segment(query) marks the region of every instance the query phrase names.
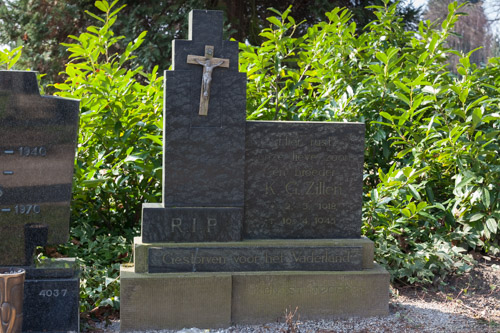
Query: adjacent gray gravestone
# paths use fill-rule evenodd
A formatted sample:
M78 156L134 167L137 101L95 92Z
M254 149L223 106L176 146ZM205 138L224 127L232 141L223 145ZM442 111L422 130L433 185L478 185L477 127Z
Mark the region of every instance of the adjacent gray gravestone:
M69 236L70 204L79 115L79 101L53 97L42 97L39 92L36 73L20 71L0 71L0 266L21 266L26 269L23 330L36 331L52 330L56 331L77 330L79 326L79 279L74 260L48 260L40 267L31 264L36 246L65 243Z

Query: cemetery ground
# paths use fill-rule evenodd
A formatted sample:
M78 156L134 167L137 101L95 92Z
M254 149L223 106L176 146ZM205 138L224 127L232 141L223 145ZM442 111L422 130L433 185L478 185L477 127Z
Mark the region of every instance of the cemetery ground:
M293 315L285 316L285 308L283 317L272 323L250 326L234 326L225 330L209 330L208 332L318 332L324 333L343 332L496 332L500 332L500 257L485 256L477 253L473 256L477 262L476 266L468 272L459 276L454 276L443 281L436 281L434 285L425 287L393 283L391 287L391 294L388 317L351 318L344 320L302 321L300 317L300 309ZM85 320L85 330L96 332L119 332L119 314L105 309L100 308L89 314ZM207 332L205 329L187 328L179 331L164 330L160 332L179 332L190 333Z

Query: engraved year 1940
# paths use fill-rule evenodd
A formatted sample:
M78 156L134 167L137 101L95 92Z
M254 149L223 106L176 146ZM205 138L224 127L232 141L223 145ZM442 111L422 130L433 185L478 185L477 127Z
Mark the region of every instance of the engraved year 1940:
M21 156L26 157L45 157L47 154L47 150L44 146L36 147L23 146L18 148L18 151Z

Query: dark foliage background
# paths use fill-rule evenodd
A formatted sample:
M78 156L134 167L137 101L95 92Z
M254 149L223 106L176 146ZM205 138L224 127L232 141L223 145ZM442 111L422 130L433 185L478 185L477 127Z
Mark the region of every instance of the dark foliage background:
M375 17L372 10L367 6L383 4L381 0L205 0L123 0L118 4L127 6L122 10L114 26L114 33L125 37L124 44L130 42L143 31L149 31L142 46L137 52L137 58L131 61L130 65L141 65L148 73L157 65L161 71L170 67L171 41L175 38L187 38L187 17L190 9L216 9L225 11L226 27L226 38L233 38L241 42L249 41L254 46L264 41L259 32L267 26L266 18L273 14L267 10L270 6L282 12L293 4L295 18L297 22L306 21L299 29L302 34L307 27L325 19L324 13L336 7L346 7L353 11L352 21L356 21L358 32ZM2 0L0 4L0 43L14 47L23 46L23 55L19 62L25 67L47 75L42 82L61 82L61 77L57 74L62 71L67 60L67 50L60 44L70 42L69 35L76 35L95 22L85 11L94 9L94 0L20 0L8 1ZM399 4L398 11L404 19L404 24L409 27L416 27L419 11L410 4ZM116 51L121 52L120 45L113 45Z

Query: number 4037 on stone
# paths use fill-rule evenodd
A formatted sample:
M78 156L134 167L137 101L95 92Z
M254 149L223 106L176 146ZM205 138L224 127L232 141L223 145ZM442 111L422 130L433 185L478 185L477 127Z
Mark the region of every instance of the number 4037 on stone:
M53 297L66 296L67 293L67 289L60 289L62 290L56 289L44 289L40 291L39 296L46 297Z

